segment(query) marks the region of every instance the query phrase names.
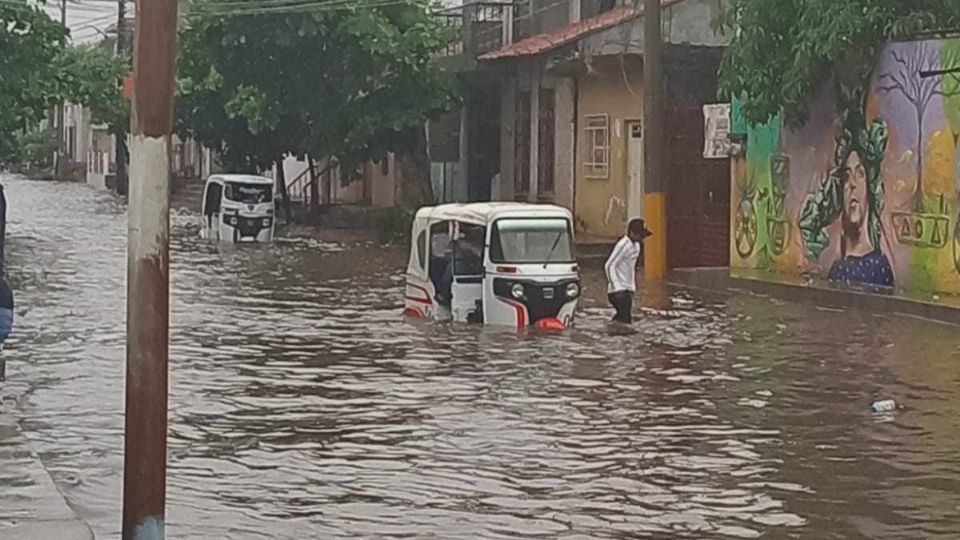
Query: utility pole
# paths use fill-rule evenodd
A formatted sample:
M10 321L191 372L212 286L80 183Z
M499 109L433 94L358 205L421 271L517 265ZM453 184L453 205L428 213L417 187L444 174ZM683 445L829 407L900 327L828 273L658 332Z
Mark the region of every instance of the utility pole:
M664 161L665 137L663 51L661 17L661 0L644 0L644 41L643 45L644 99L643 153L644 157L644 214L646 222L653 235L646 243L644 267L647 279L662 279L667 271L666 248L666 179Z
M125 125L116 126L115 139L115 162L116 166L115 189L119 195L127 195L128 189L127 148L126 142L127 130ZM116 54L125 61L128 57L128 52L126 20L126 0L118 0L118 10L117 33ZM122 77L117 84L123 85Z
M136 2L133 74L134 78L128 232L128 265L124 475L122 540L162 540L165 536L165 494L168 376L169 304L169 147L173 124L173 106L177 0L142 0Z
M64 178L65 165L65 161L64 157L66 144L65 137L65 103L61 102L57 110L57 149L55 163L54 177L58 180ZM66 29L66 0L61 0L60 4L61 18L61 23Z

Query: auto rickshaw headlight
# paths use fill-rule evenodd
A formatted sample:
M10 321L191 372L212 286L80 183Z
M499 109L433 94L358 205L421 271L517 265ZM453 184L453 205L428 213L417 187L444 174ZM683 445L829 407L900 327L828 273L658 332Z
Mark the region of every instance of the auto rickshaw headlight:
M580 286L576 283L569 283L566 288L566 294L568 298L575 298L579 296L580 292Z
M519 299L523 298L524 294L524 288L522 284L516 283L511 288L511 294L515 299Z
M265 227L270 227L271 223L271 219L269 218L263 218L262 222L262 226Z

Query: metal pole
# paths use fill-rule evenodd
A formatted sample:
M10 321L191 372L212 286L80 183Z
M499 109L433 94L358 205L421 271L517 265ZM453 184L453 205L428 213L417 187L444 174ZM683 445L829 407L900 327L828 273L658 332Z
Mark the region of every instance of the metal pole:
M169 147L172 130L177 0L141 0L136 3L134 58L134 96L133 100L128 243L127 348L123 515L122 540L160 540L164 539L168 371L169 303Z
M644 74L644 181L644 216L648 226L655 235L646 242L644 267L646 278L658 279L665 276L667 264L666 257L666 183L664 163L664 140L665 136L663 52L661 22L661 0L644 0L644 54L643 58Z
M57 148L54 175L55 179L63 179L65 167L64 156L66 143L65 138L65 103L61 102L57 110ZM60 4L61 18L61 24L66 28L66 0L61 0Z

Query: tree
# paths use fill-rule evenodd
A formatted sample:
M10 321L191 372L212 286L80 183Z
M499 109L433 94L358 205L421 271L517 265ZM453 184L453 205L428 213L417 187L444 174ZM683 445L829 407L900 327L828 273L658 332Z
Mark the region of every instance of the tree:
M127 60L102 49L84 45L67 45L57 56L54 61L54 67L58 84L58 98L63 101L79 104L90 109L93 122L107 124L115 133L118 127L130 125L130 108L118 82L130 70Z
M446 28L431 16L428 0L397 0L389 2L348 1L322 4L263 7L257 0L224 1L206 0L193 4L181 37L181 98L180 123L201 139L226 152L245 153L261 167L269 154L274 161L286 154L336 160L348 181L357 165L395 151L405 156L424 149L422 127L430 116L451 107L455 99L453 80L434 66L430 55L444 46L449 38ZM422 168L414 178L429 188L428 167Z
M178 99L176 103L175 128L180 135L188 135L219 154L222 165L235 172L257 173L276 165L281 172L284 156L292 151L303 137L303 130L298 115L286 114L284 119L276 119L277 127L266 127L266 120L253 110L246 110L244 114L238 114L236 89L228 86L219 71L207 61L204 36L188 25L181 35L181 48L177 86ZM288 221L292 218L286 180L282 175L279 179L284 214Z
M18 151L16 147L19 133L32 128L43 118L45 113L57 100L57 88L54 61L61 50L67 33L64 27L52 19L40 8L23 0L5 0L0 3L0 161L5 161Z
M846 85L867 85L881 46L889 41L924 32L946 32L960 28L960 0L777 0L732 0L722 23L735 33L722 62L720 72L721 94L743 98L743 115L750 123L764 123L782 112L788 123L795 125L806 120L807 104L822 82L834 77L842 79Z

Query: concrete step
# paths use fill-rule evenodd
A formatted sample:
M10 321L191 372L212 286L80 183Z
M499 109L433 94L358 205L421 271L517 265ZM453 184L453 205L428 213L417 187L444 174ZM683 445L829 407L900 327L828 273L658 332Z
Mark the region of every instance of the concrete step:
M617 240L604 239L600 238L583 238L577 237L575 241L575 251L578 259L604 259L609 256Z

